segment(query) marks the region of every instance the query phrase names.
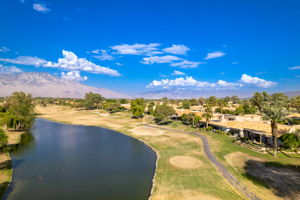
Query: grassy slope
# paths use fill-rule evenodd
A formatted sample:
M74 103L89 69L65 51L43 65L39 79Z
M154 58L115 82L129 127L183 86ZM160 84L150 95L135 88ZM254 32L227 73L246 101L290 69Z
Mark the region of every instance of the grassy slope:
M275 196L273 192L263 183L252 177L246 176L242 165L247 158L251 158L258 159L268 162L272 162L277 163L283 165L289 165L300 166L300 155L293 154L289 157L281 153L278 154L277 158L272 156L271 154L261 154L242 147L238 145L233 143L233 138L225 135L213 134L215 133L201 132L208 138L212 151L218 159L218 160L222 162L224 166L228 168L240 181L250 189L250 191L254 192L262 199L281 199L277 196ZM198 130L184 126L179 122L174 122L168 126L170 127L193 132L198 131ZM237 155L234 159L236 159L235 162L240 164L240 166L234 166L230 164L226 158L230 155L235 153L242 153L238 155L245 155L245 157L240 157L240 159Z
M300 166L300 156L295 154L291 156L295 158L288 157L281 153L278 154L277 158L272 156L271 154L261 154L242 147L238 145L232 143L233 139L227 136L214 134L204 133L209 139L213 151L216 156L234 175L246 185L254 192L263 199L275 199L277 198L270 189L266 187L261 183L255 179L251 180L253 178L243 175L245 172L242 167L233 166L229 164L226 160L226 156L233 153L237 152L241 152L244 154L249 156L249 158L256 158L261 159L267 162L273 162L278 163L284 165L293 165ZM241 160L242 162L242 157Z

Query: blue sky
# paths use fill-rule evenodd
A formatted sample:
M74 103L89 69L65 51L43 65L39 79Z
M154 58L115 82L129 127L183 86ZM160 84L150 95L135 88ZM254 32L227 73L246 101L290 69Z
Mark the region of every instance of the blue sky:
M251 0L247 1L233 0L222 0L192 1L188 0L138 1L112 0L108 1L84 0L69 1L65 0L0 0L0 73L10 73L35 71L40 72L48 72L67 79L72 79L93 86L106 88L130 94L140 93L150 91L183 89L201 91L209 90L212 96L223 90L233 93L259 91L285 91L300 90L300 0Z

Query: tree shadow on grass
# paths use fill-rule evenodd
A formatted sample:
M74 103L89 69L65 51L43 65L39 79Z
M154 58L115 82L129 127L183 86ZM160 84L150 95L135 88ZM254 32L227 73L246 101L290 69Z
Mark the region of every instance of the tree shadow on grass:
M280 163L276 162L265 162L254 160L249 160L244 164L246 164L244 168L246 172L244 176L245 176L251 180L256 184L272 189L276 195L281 197L285 199L291 199L293 200L300 199L300 167L295 165L284 165Z
M282 151L280 151L282 154L290 158L300 159L300 157L298 157L292 156ZM298 155L300 155L299 153L295 153Z
M6 161L0 163L0 170L3 169L11 169L12 167L11 161L10 160L6 160Z

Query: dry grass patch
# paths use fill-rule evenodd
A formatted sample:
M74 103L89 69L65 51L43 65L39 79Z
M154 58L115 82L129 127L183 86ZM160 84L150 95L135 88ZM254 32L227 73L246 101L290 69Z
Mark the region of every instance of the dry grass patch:
M246 166L246 162L249 160L264 161L263 159L256 157L248 156L250 155L240 152L233 152L231 153L226 155L225 158L226 162L228 163L236 169L241 170L243 171L245 166Z
M1 153L0 156L0 163L6 162L6 161L10 160L10 159L7 153Z
M202 194L204 195L199 195L186 198L182 199L185 200L222 200L218 198L211 195Z
M158 129L150 127L143 126L140 126L133 128L131 131L133 134L143 136L155 136L162 135L166 132L165 131Z
M198 168L202 166L202 161L199 160L193 157L189 156L176 156L169 159L170 164L171 164L176 167L184 169L193 169Z
M19 143L20 139L21 139L21 135L26 132L24 131L7 131L6 133L8 137L8 141L7 144L10 145L16 144Z
M155 198L151 198L151 200L221 200L221 199L216 197L212 195L206 194L202 194L202 193L189 190L182 190L179 194L175 194L167 196L162 195L160 196L156 196Z

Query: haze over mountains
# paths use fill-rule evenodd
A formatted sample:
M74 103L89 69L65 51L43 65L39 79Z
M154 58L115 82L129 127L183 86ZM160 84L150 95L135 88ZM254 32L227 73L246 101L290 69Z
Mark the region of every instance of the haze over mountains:
M150 91L139 94L132 96L106 89L102 88L91 87L75 81L68 80L61 78L55 76L48 73L28 72L29 73L24 73L4 74L0 75L0 96L7 96L11 95L14 91L21 91L32 94L35 97L53 97L76 98L83 98L86 92L99 93L106 98L130 98L139 97L151 99L156 99L166 97L175 99L194 98L205 97L210 96L211 93L207 93L203 91L188 89L179 89ZM222 97L235 95L246 98L252 96L246 93L232 94L228 94L227 91L220 91L214 96ZM293 91L284 93L288 96L291 97L300 95L300 91Z
M106 89L93 87L82 84L78 82L68 80L56 77L48 73L29 72L27 73L20 73L0 75L0 96L8 96L16 91L22 91L27 93L31 93L33 97L53 97L76 98L82 98L88 92L99 93L106 98L129 98L129 96L121 93L116 92Z

